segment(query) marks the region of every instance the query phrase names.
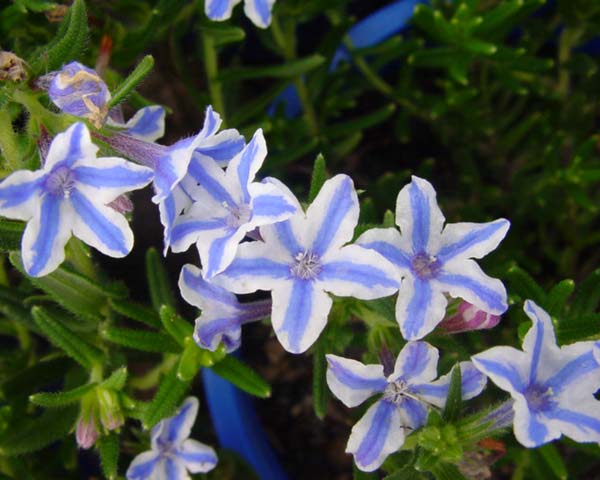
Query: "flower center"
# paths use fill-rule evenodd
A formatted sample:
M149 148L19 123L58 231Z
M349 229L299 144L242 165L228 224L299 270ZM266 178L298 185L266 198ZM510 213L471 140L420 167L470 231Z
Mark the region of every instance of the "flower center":
M549 388L534 384L529 386L524 393L526 399L530 409L535 412L542 412L547 411L553 407L554 403L552 399L554 393L551 387Z
M430 279L436 276L439 272L441 268L441 264L435 257L428 254L424 252L420 252L415 255L412 259L411 266L413 271L419 278L424 279Z
M53 195L60 196L69 197L71 191L75 185L75 177L72 171L67 167L61 166L51 172L46 181L46 187L49 193Z
M229 211L229 215L227 218L227 226L236 229L243 225L248 223L252 215L252 212L248 204L236 205L232 207L224 203L225 208Z
M291 273L296 277L303 279L314 279L320 272L322 267L320 262L320 258L315 254L308 251L297 253L295 261L290 267Z
M400 379L389 383L384 391L383 395L383 399L389 402L397 405L401 404L404 398L409 396L407 389L407 383L403 380Z

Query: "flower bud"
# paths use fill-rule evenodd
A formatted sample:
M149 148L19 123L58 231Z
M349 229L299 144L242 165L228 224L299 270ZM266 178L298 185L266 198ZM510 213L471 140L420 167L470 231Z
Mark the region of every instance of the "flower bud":
M5 81L20 82L24 81L27 77L24 61L12 52L4 51L0 51L0 81Z
M105 83L95 71L77 62L71 62L51 77L48 89L48 94L53 103L65 113L88 119L98 128L102 127L108 112L108 102L111 97L110 93Z
M83 449L88 449L92 447L95 443L99 435L94 418L92 416L86 420L81 416L78 420L76 430L76 440L79 447Z
M109 431L120 428L124 422L124 417L122 412L118 395L113 389L99 388L97 390L97 394L99 409L100 420L104 428Z
M501 317L497 315L492 315L465 301L459 304L457 313L444 319L438 326L448 333L458 333L468 331L494 328L499 322Z

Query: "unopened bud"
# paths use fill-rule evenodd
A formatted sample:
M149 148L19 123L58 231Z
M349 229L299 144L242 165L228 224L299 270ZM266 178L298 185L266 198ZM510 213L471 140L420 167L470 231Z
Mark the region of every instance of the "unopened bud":
M501 316L490 314L467 302L465 300L459 305L457 313L443 320L438 326L448 333L458 333L468 331L493 328L499 323Z
M79 447L83 449L88 449L92 447L95 443L99 435L96 425L95 419L93 415L85 419L81 416L77 422L76 433L76 441Z
M4 51L0 51L0 81L5 81L20 82L24 81L27 77L24 60L23 60L12 52Z
M97 392L99 407L100 420L104 428L109 431L118 429L124 424L124 418L117 393L110 389L102 388L98 388Z

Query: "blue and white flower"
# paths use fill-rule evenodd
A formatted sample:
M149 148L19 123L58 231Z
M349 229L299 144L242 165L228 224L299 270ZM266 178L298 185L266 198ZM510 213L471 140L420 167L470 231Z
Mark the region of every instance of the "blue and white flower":
M523 308L533 324L523 341L523 351L504 346L494 347L472 357L473 363L499 387L508 392L514 400L514 432L518 441L526 447L536 447L558 438L563 434L578 442L600 442L600 403L593 396L600 387L600 366L593 356L594 342L579 342L561 347L557 346L554 330L550 316L532 301L528 300Z
M329 389L348 407L358 406L372 396L382 394L381 398L372 405L358 422L354 425L345 452L353 454L356 465L362 471L373 471L380 467L387 457L398 450L403 444L406 436L426 423L428 411L431 407L443 408L446 402L451 378L451 372L436 380L439 354L437 349L425 342L408 342L397 357L393 373L386 377L383 365L365 365L358 361L333 355L327 355L328 367L326 376ZM462 397L466 400L477 396L485 388L486 378L469 362L461 362Z
M204 280L201 270L191 264L183 266L179 280L179 286L182 297L190 304L198 307L201 311L201 315L196 319L193 338L200 347L214 352L222 342L227 353L237 350L241 344L241 328L243 324L262 320L271 314L271 301L267 300L244 303L240 303L235 295L220 287Z
M273 303L271 319L277 337L286 350L293 353L301 353L307 350L316 340L325 326L332 302L327 292L340 296L352 296L362 299L372 299L392 295L399 288L393 265L376 252L354 245L343 246L352 240L359 213L358 199L352 180L347 175L339 175L326 182L314 201L304 214L301 210L286 221L260 227L260 234L264 240L239 245L236 257L227 269L212 280L236 294L251 293L257 290L271 290Z
M165 111L163 107L156 105L152 105L138 110L126 123L123 121L121 112L118 106L111 110L107 121L107 125L121 129L123 133L148 142L154 142L163 136L165 131Z
M64 248L72 234L103 253L113 257L123 257L131 251L133 244L133 234L124 216L106 205L123 193L144 187L153 179L152 170L139 166L120 158L96 158L98 147L93 144L86 126L80 122L74 124L66 131L56 136L52 142L43 168L36 171L21 170L13 173L0 183L0 215L28 222L22 240L22 255L24 267L28 274L35 277L46 275L58 267L65 257Z
M221 168L227 166L229 162L241 152L245 145L245 138L235 129L228 129L218 132L222 122L220 115L208 106L205 113L204 125L199 135L199 141L195 146L191 159L181 180L174 185L171 192L162 199L159 204L161 222L164 227L164 253L166 254L171 244L172 229L178 217L195 202L194 193L206 178L206 172L205 165L215 161Z
M175 415L161 421L151 431L151 450L142 453L135 457L126 473L127 480L187 480L191 477L187 473L205 473L213 469L216 465L218 460L215 451L210 447L189 437L198 412L198 400L194 397L188 397Z
M266 28L270 25L272 16L271 14L273 6L276 0L245 0L244 5L244 11L247 17L259 28ZM205 13L211 20L218 21L224 21L231 17L233 8L242 1L240 0L205 0Z
M291 198L274 184L269 182L258 183L253 181L267 154L266 142L260 128L250 142L230 163L225 173L212 158L198 155L193 161L194 179L198 185L188 191L195 202L176 220L171 232L171 247L174 252L186 251L192 243L196 243L204 270L205 277L210 278L224 270L234 258L238 245L248 233L261 226L283 221L293 215L298 209L295 199Z
M423 179L413 176L412 181L401 190L397 198L396 211L396 222L401 230L376 228L365 232L355 243L380 253L394 264L403 280L396 306L396 315L403 337L409 340L420 339L433 330L444 317L447 304L446 293L454 297L459 297L492 315L502 314L507 308L507 295L503 284L498 280L487 276L473 259L482 257L495 249L506 234L510 224L506 219L500 219L487 223L457 223L444 225L445 219L436 202L436 194L431 184Z
M90 120L99 129L105 121L108 111L107 105L111 95L106 84L95 71L77 62L72 62L62 67L60 71L51 73L51 79L48 89L48 94L53 103L62 111L72 115Z

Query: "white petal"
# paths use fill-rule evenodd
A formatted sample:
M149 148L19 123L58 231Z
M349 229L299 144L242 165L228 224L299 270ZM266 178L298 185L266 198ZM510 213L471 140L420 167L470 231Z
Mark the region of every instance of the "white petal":
M192 439L188 439L183 442L182 446L177 453L178 458L184 461L185 466L190 473L205 473L213 469L216 465L218 460L214 449L202 443Z
M153 450L157 449L161 446L177 445L189 437L192 428L196 418L198 410L198 402L197 398L191 396L186 398L182 405L174 415L161 421L152 429L152 446Z
M233 7L242 1L240 0L206 0L205 5L205 12L208 17L212 20L217 21L228 20L231 16Z
M412 384L429 382L437 377L437 366L439 358L439 353L438 349L425 342L420 341L418 342L408 342L403 348L399 354L395 364L394 372L389 377L389 381L395 381L401 378L408 383Z
M13 173L4 179L0 184L0 215L13 219L24 220L28 220L33 217L40 206L40 196L42 192L45 171L41 170L35 171L21 170Z
M247 17L259 28L266 28L270 25L272 16L271 13L275 0L245 0L244 7L244 11Z
M159 465L159 456L158 452L152 451L146 451L136 456L129 466L126 473L126 478L129 480L149 480L153 478L157 478L158 473L157 472Z
M326 376L328 386L335 396L343 402L348 407L354 407L358 405L375 394L384 390L388 383L383 374L383 366L379 365L365 365L358 361L337 356L332 354L326 355L328 366Z
M495 249L505 236L510 226L510 221L503 219L499 219L495 221L486 223L461 223L447 224L442 234L440 250L434 254L440 262L445 262L455 257L466 258L481 258Z
M64 132L57 135L51 143L44 167L44 171L48 171L61 162L65 162L66 167L72 167L74 163L86 159L96 159L96 154L99 149L96 145L92 143L89 131L84 123L78 122L70 127Z

